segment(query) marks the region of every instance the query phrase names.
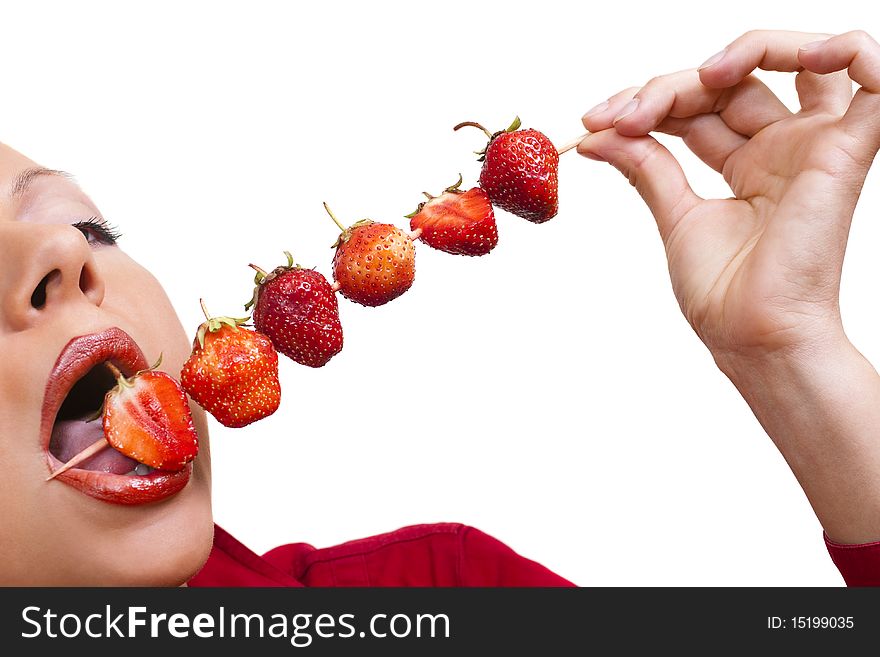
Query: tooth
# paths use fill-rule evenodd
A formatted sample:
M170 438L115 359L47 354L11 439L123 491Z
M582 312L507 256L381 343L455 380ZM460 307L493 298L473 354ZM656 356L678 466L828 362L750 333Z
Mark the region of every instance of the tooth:
M140 475L145 475L152 471L151 467L143 463L139 463L134 470L135 474Z

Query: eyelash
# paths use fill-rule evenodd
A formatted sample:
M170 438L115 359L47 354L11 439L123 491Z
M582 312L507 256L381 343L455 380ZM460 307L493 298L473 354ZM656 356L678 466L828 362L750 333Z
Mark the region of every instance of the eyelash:
M94 243L93 239L101 243L108 245L115 245L121 236L117 228L102 218L96 217L90 217L89 219L71 224L82 233L90 244Z

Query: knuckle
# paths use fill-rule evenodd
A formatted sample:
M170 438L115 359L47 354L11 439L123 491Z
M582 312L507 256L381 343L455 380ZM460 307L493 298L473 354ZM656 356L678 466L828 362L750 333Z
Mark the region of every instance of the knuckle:
M655 139L649 139L644 142L642 147L632 163L632 172L644 171L649 166L662 154L663 148Z
M739 42L744 42L761 41L765 39L767 35L767 30L754 29L746 32L737 39L734 43Z
M854 42L857 48L861 49L873 46L876 46L876 42L870 34L863 30L856 30L849 33L850 37Z
M663 74L652 77L645 85L642 91L639 95L643 92L646 91L656 92L658 90L674 86L677 79L674 73Z

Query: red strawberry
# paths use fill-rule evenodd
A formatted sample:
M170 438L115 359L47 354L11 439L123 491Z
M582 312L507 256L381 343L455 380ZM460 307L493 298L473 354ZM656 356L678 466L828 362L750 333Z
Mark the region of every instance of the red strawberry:
M328 281L320 272L295 265L289 252L285 252L289 263L268 273L252 265L258 271L255 280L257 284L252 300L246 305L246 309L254 306L253 316L255 328L267 336L278 351L301 364L312 367L322 367L343 348L343 335L336 296Z
M226 427L242 427L273 414L279 406L281 393L278 378L278 356L269 339L261 333L240 326L247 320L227 317L210 317L202 302L206 321L199 327L191 355L181 370L181 384L190 397Z
M488 194L493 205L536 223L542 223L554 217L558 210L558 168L559 154L548 138L536 130L519 130L520 122L518 116L508 129L492 134L478 123L466 122L455 126L455 130L465 126L480 127L489 137L489 142L479 158L484 162L480 176L480 185Z
M127 456L154 468L162 470L180 470L198 454L198 439L185 394L176 381L164 372L150 369L127 379L116 369L117 386L106 394L103 413L103 429L107 442Z
M482 189L476 187L464 192L459 190L462 180L460 175L458 182L444 191L440 196L434 197L425 192L428 200L420 205L415 212L407 216L411 219L410 228L419 234L419 238L430 246L449 253L473 256L480 256L488 253L497 245L498 235L493 209L488 196Z
M343 232L333 246L337 249L333 261L333 272L336 286L346 298L365 306L380 306L396 298L411 288L415 273L415 249L412 239L407 233L393 225L374 222L368 219L360 221L345 229L324 203L324 207Z

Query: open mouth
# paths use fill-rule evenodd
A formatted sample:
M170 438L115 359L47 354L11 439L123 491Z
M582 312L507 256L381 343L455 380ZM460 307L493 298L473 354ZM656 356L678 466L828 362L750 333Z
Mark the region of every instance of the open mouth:
M99 363L88 371L85 376L77 381L64 400L58 412L53 426L49 449L50 454L63 463L69 460L104 436L103 428L100 416L104 397L116 384L114 377L104 363ZM108 443L106 447L96 454L78 464L76 468L107 473L132 476L149 474L155 469L123 454Z
M102 332L73 338L62 350L47 381L42 412L41 435L49 473L56 471L68 460L104 436L101 419L87 421L98 413L107 392L117 384L104 362L112 362L126 377L149 367L141 350L129 335L120 329L113 327ZM84 461L58 475L49 485L60 482L101 501L125 505L147 504L170 497L186 487L192 473L192 463L178 471L157 470L126 456L109 445Z

